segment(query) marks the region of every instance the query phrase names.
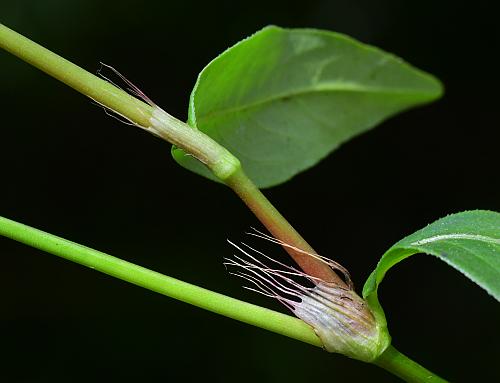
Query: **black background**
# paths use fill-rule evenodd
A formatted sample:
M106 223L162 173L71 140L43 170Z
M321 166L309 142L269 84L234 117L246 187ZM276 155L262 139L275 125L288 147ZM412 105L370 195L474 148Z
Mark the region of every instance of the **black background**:
M498 45L497 17L488 2L362 1L245 2L49 0L1 2L0 21L94 73L100 60L116 67L170 113L185 120L189 94L199 71L217 54L240 39L270 23L288 27L314 27L340 31L396 54L418 67L438 76L446 85L446 95L440 102L392 118L376 129L352 140L318 165L285 184L265 191L269 198L321 254L334 258L351 271L358 290L384 251L402 237L447 214L477 208L500 211L499 186L498 61L494 60ZM232 253L224 239L240 239L245 230L259 223L226 187L212 183L177 166L170 157L169 144L110 118L86 98L5 52L0 53L1 142L0 214L178 278L232 296L283 311L277 303L240 289L240 281L226 275L221 258ZM325 352L308 345L206 312L0 237L0 373L6 381L20 382L159 381L269 382L338 381L399 381L379 368ZM387 314L395 346L429 368L454 381L498 381L499 306L494 299L456 271L431 256L414 256L388 273L379 293Z

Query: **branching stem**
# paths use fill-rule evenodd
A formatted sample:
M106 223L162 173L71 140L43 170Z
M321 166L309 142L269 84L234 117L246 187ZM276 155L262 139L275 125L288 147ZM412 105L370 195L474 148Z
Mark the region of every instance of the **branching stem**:
M251 209L274 236L306 252L316 253L273 206L245 174L238 159L223 147L201 131L192 128L154 105L150 105L134 97L110 83L92 74L36 43L1 24L0 25L0 47L64 83L143 128L178 146L202 162L223 182L230 186ZM326 264L288 248L289 253L305 272L313 276L342 284L342 280Z
M299 319L214 292L159 273L59 237L0 216L0 236L4 236L33 247L136 285L230 318L274 332L321 348L322 344L311 327ZM409 382L421 382L440 383L445 381L402 354L391 346L373 363Z
M267 199L245 174L238 159L209 137L166 113L154 105L150 105L132 96L108 82L90 73L10 29L0 23L0 48L4 49L128 119L137 125L175 144L204 163L222 181L233 189L275 237L291 246L285 248L307 274L328 281L343 284L342 280L324 263L304 254L315 252ZM311 327L299 319L225 296L164 275L120 259L16 222L0 217L0 235L7 237L134 284L219 314L317 346L323 345ZM400 353L391 346L373 362L409 382L445 382L438 377Z

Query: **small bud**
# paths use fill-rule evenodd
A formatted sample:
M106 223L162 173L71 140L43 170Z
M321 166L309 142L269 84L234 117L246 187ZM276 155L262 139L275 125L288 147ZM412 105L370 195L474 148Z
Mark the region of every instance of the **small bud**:
M330 352L340 353L349 357L367 362L375 360L390 345L390 338L383 320L379 323L365 301L356 294L346 270L336 263L326 258L313 254L309 254L326 263L335 270L339 270L345 275L348 288L312 277L295 268L282 263L245 244L241 247L229 242L235 247L242 252L244 256L234 255L234 259L226 259L225 265L237 269L229 273L240 277L251 283L254 287L244 287L248 289L276 299L283 304L297 316L312 327L322 342L325 349ZM289 246L274 238L258 232L249 234L283 245ZM272 263L275 267L270 267L265 262Z

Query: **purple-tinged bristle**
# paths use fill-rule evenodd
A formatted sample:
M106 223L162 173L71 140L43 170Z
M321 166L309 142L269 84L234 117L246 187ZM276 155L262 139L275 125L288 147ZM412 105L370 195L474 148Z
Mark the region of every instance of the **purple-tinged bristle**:
M152 107L156 105L152 100L133 83L112 66L100 62L101 67L97 70L98 75L118 88L123 89L118 85L116 84L107 77L102 74L102 67L106 67L112 71L128 86L127 90L131 93L137 97L141 99Z

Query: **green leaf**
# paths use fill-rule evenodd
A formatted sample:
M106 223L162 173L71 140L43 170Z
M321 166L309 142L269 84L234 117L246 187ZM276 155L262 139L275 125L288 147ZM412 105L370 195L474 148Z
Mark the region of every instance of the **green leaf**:
M477 210L458 213L444 217L398 242L383 255L377 266L365 283L363 290L363 296L378 316L383 318L383 312L377 297L377 288L387 271L393 266L409 256L419 253L427 253L437 257L461 272L484 289L496 299L500 301L500 213L488 211Z
M442 87L435 78L409 65L397 57L338 33L308 29L285 29L274 26L269 26L240 42L223 53L206 66L200 74L190 98L188 123L209 135L239 158L247 174L260 187L269 187L283 182L315 164L345 141L373 127L390 116L407 108L432 101L441 95ZM177 148L173 148L173 155L179 164L195 172L214 179L201 163Z

